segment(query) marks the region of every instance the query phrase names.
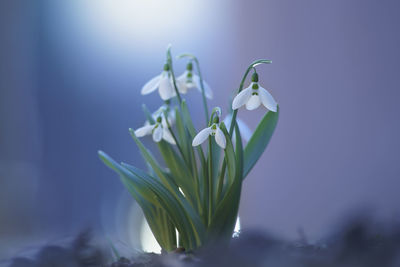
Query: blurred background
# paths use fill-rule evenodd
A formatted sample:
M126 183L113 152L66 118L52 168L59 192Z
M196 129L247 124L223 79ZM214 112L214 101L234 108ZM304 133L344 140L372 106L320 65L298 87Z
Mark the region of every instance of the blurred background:
M157 93L141 97L140 88L152 77L159 74L165 61L165 48L171 43L173 53L192 52L199 58L203 75L214 91L212 106L221 106L226 112L231 91L236 90L248 64L258 58L272 59L273 65L259 66L260 83L269 89L280 105L281 114L279 123L268 149L244 183L240 212L242 229L258 228L291 239L297 239L299 228L312 240L316 240L337 223L340 217L359 209L367 209L383 220L399 221L400 156L399 81L400 43L398 1L341 0L331 1L310 0L300 1L278 0L259 1L131 0L111 0L29 1L0 1L0 259L15 255L32 245L62 238L90 227L100 236L109 238L133 247L140 227L139 212L115 174L103 165L97 156L97 150L104 150L117 160L145 167L137 149L128 132L129 127L137 128L144 123L140 105L145 102L153 111L162 103ZM192 114L198 121L198 130L204 127L197 93L187 94ZM238 116L254 129L265 110L260 108L256 112L240 111ZM176 73L184 71L185 62L175 62Z

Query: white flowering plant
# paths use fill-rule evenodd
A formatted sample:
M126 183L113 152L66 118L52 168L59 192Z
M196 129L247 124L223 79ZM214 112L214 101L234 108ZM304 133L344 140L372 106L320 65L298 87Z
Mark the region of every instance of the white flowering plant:
M266 148L277 124L279 112L278 105L270 93L260 86L256 66L263 64L271 64L270 60L259 59L253 62L247 68L231 105L228 128L221 119L221 110L218 106L209 112L207 98L213 98L212 91L201 75L198 58L190 54L182 54L178 58L188 60L186 70L181 76L175 77L170 47L166 54L166 61L161 74L152 79L142 87L141 93L145 95L157 90L164 103L156 112L151 113L144 104L143 108L146 119L144 126L129 130L141 153L148 167L148 172L126 163L118 163L105 153L99 150L99 156L104 163L118 173L122 182L139 205L158 243L164 251L172 251L178 248L192 251L217 242L228 243L232 237L238 214L242 183ZM244 148L240 124L237 118L238 109L245 105L248 110L257 109L261 104L268 109ZM195 87L202 95L206 125L201 125L202 130L197 131L183 95ZM159 162L145 146L139 138L151 135L163 159L163 163ZM243 89L246 79L252 70L251 83L247 88ZM192 70L195 65L196 73Z

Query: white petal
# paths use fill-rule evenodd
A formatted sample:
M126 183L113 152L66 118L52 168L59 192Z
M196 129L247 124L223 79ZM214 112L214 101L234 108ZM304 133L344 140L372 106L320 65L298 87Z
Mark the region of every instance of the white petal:
M231 128L230 127L230 126L232 119L232 115L230 112L223 120L224 123L227 129Z
M156 142L160 142L162 138L163 134L163 131L161 126L159 125L158 127L154 129L152 136L154 141Z
M142 96L143 95L148 94L156 90L159 85L160 81L162 75L159 75L153 78L144 85L141 91Z
M236 122L239 128L241 135L242 138L246 141L248 141L250 138L252 134L252 132L250 128L240 119L238 118L236 118Z
M177 88L178 86L178 91L182 94L186 94L188 90L188 88L186 82L183 80L176 80Z
M241 136L245 141L248 141L250 138L252 134L252 132L250 128L240 119L237 116L236 118L236 122L239 128ZM227 129L229 129L231 124L232 118L232 114L228 114L224 119L223 121L226 126ZM233 137L232 140L234 144L235 142L235 130L233 133Z
M216 143L222 148L225 149L226 145L226 139L224 134L220 128L218 127L216 128L215 139Z
M213 93L211 89L207 83L203 80L204 89L205 95L207 98L212 99L213 97ZM196 85L196 86L201 93L201 88L200 79L198 75L193 75L193 80Z
M194 138L192 144L192 146L197 146L204 142L209 136L212 133L211 126L200 131Z
M261 103L260 98L258 95L251 95L251 96L247 102L246 105L246 109L249 110L253 110L259 107Z
M168 114L168 122L169 122L171 126L175 123L176 119L175 111L174 110L170 110Z
M160 79L159 92L160 96L164 101L169 99L175 96L175 92L173 88L170 80L168 76L165 76Z
M249 87L240 92L234 99L232 103L232 109L235 110L239 108L245 104L246 103L247 103L252 94L252 89L253 88Z
M135 129L135 135L138 137L142 137L146 135L151 134L152 131L154 127L154 125L146 125L142 127L137 129L136 131Z
M276 112L277 110L277 103L269 92L265 89L261 87L258 88L260 99L263 105L268 109L273 112Z
M163 126L163 139L172 144L176 144L175 141L168 128L164 128Z
M180 81L185 82L186 80L187 71L185 71L175 79L177 80L175 81Z

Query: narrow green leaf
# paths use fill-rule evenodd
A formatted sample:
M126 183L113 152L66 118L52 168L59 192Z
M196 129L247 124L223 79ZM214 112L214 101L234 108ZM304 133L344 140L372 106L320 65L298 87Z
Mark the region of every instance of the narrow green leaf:
M172 192L176 191L177 187L177 186L172 179L164 174L163 170L154 157L145 147L143 144L136 136L133 129L129 129L131 135L134 140L138 146L142 154L142 155L146 162L150 164L154 171L160 179L165 186Z
M193 249L199 246L202 242L202 240L205 236L205 229L199 216L182 195L177 192L173 194L166 189L165 186L158 181L154 179L144 172L128 164L123 163L123 166L127 168L133 174L144 182L157 196L162 206L167 212L177 228L179 232L185 239L185 244L188 249Z
M229 183L228 182L228 187L232 184L235 178L236 174L236 169L235 154L233 146L230 135L227 131L225 124L222 121L220 124L220 128L223 132L225 136L226 140L226 147L224 151L225 156L225 160L227 164L228 175L228 179Z
M142 185L143 184L138 184L134 187L129 181L125 181L124 178L127 175L129 175L129 171L127 170L110 157L105 153L103 151L99 151L98 153L101 160L109 167L119 174L121 178L121 180L128 190L138 203L140 201L139 197L145 199L151 203L156 206L159 205L157 201L153 192L147 187Z
M193 178L191 175L191 173L186 164L171 146L170 144L164 141L158 142L158 147L163 158L165 162L168 167L171 174L171 178L177 186L180 187L191 202L194 205L195 190L193 184Z
M184 153L185 157L186 158L190 160L190 151L191 147L189 138L181 115L178 108L176 106L175 110L176 126L176 127L178 134L179 143L180 143Z
M162 248L167 251L173 251L176 247L176 237L175 240L168 236L166 236L165 227L174 228L176 227L169 225L165 226L165 222L160 222L158 219L160 215L164 212L153 191L151 191L149 187L138 181L132 178L131 173L111 158L106 154L100 150L99 155L100 157L105 164L117 172L120 176L121 181L136 201L141 208L148 223L157 241Z
M245 178L254 166L266 148L272 136L278 121L279 113L279 106L277 112L273 112L269 111L263 118L256 129L244 150L244 166L243 177Z
M208 238L208 242L212 243L215 242L229 242L232 236L234 228L236 223L240 200L241 190L242 184L241 169L243 165L243 151L241 138L239 129L236 124L235 128L236 138L236 155L235 160L237 168L236 171L236 176L234 180L232 185L228 188L226 193L221 201L217 207L215 214L212 219L211 223L209 227Z

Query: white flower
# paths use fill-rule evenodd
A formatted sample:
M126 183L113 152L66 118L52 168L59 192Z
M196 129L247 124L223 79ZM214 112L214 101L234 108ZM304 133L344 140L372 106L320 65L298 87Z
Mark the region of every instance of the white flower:
M258 84L258 77L254 78L250 86L241 91L234 99L232 103L232 109L235 110L244 105L246 105L247 110L253 110L260 106L261 102L268 110L275 112L277 111L277 103L269 92Z
M189 89L196 88L201 92L201 88L200 77L192 72L192 63L189 63L186 70L181 75L177 77L176 82L177 80L177 86L180 93L185 94L187 93ZM207 98L212 99L213 97L213 93L211 89L207 83L203 80L204 89L205 95Z
M137 137L141 137L152 134L153 139L155 142L159 142L163 139L168 142L172 144L176 144L174 139L169 130L166 122L165 121L165 115L164 117L163 115L158 117L155 124L146 124L142 127L135 130L135 134Z
M241 136L245 141L249 141L250 137L251 139L252 132L250 128L246 125L247 124L237 117L236 118L236 124L237 124L240 131ZM228 129L229 129L231 124L232 119L232 115L231 113L225 117L223 121ZM234 144L235 142L235 132L234 130L232 140Z
M216 142L221 148L225 149L226 145L226 141L224 133L222 131L216 123L213 123L211 126L206 128L202 130L197 134L193 140L192 145L193 146L197 146L204 142L209 136L215 136L215 140Z
M175 112L170 109L167 105L162 105L161 107L154 112L152 114L152 118L156 121L158 117L162 116L162 122L163 126L168 127L167 121L165 119L165 113L167 113L167 117L169 125L172 126L174 125L175 121ZM145 123L149 124L149 122L147 120Z
M164 69L161 74L155 77L146 83L143 87L140 94L144 95L148 94L154 91L158 88L158 91L161 98L163 101L170 99L176 95L171 76L170 78L169 68L168 64L164 64Z

